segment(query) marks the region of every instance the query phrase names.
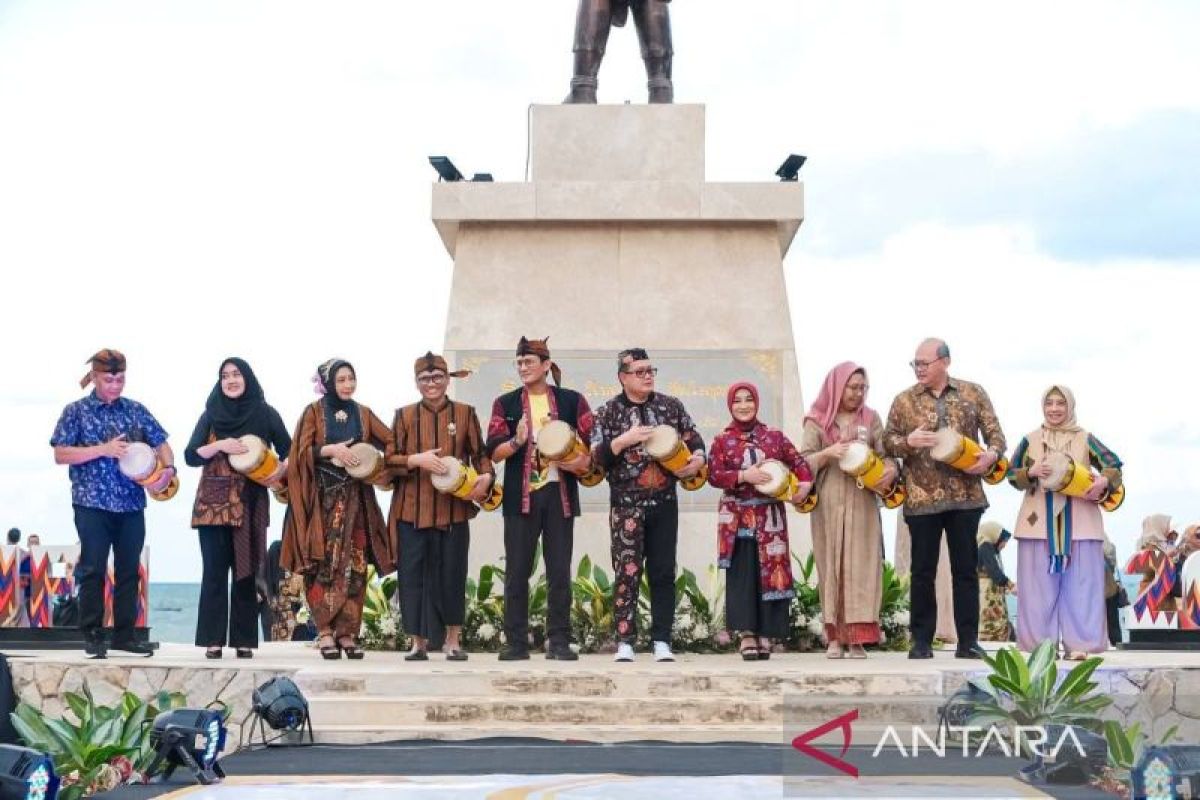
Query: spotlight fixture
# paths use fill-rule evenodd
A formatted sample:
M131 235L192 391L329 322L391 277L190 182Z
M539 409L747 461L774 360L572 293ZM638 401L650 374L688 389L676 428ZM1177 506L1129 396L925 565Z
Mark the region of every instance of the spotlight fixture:
M798 180L798 173L807 160L807 156L796 154L790 154L775 173L783 182L794 182Z
M52 759L43 753L33 749L0 743L0 800L56 800L59 788L59 779L55 773Z
M493 182L493 177L491 173L475 173L473 177L471 178L471 182Z
M153 775L165 765L162 777L167 780L178 766L184 766L190 771L197 782L206 785L218 782L226 776L217 759L225 745L226 731L220 711L213 709L176 709L161 713L154 719L150 735L150 744L156 755L147 769L147 775Z
M1040 747L1044 754L1019 771L1018 778L1035 785L1082 785L1100 774L1107 764L1108 747L1106 738L1081 727L1056 724L1045 725L1046 740ZM1067 727L1071 729L1070 737L1065 736Z
M430 163L437 172L441 181L451 182L464 181L464 176L447 156L429 156Z
M250 727L251 737L258 731L261 746L266 746L292 732L300 732L303 742L303 732L307 730L309 743L313 743L314 739L307 701L293 680L285 676L276 676L255 689L252 694L252 706L250 714L254 719ZM268 741L266 733L266 727L281 732ZM243 719L242 731L248 730Z
M1192 745L1151 746L1145 752L1131 773L1133 796L1150 800L1171 800L1200 797L1200 746Z

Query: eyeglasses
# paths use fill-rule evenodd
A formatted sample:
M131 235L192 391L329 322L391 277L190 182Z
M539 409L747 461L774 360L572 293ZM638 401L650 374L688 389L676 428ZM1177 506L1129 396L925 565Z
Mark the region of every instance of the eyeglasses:
M635 370L631 370L625 369L621 371L627 374L631 374L639 378L643 379L657 375L658 371L658 367L651 367L649 368L642 368Z
M421 385L435 385L443 383L447 380L447 376L443 374L438 374L430 376L424 376L417 378L417 382Z
M916 370L926 369L935 363L943 359L945 357L938 357L929 361L914 360L909 363L910 367Z

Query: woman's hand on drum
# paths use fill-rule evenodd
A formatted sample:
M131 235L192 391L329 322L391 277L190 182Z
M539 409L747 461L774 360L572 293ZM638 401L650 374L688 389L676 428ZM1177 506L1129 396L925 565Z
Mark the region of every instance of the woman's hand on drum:
M266 484L267 488L278 488L282 486L287 473L288 465L288 460L285 458L280 461L278 466L274 473L267 479Z
M937 434L924 425L919 428L909 433L906 440L910 448L917 449L926 449L932 447L938 443Z
M438 454L438 449L432 449L409 456L408 461L408 465L439 475L447 475L448 469L441 459Z
M1051 467L1048 461L1042 460L1044 461L1037 462L1027 471L1030 478L1042 479L1048 477L1051 472Z
M766 484L772 480L772 476L757 465L754 465L741 471L741 482L756 486Z
M837 442L824 449L821 454L826 460L839 461L844 458L848 450L849 442Z
M675 476L680 479L685 480L698 474L704 465L704 458L698 454L693 454L682 468L674 472Z
M591 461L590 454L586 453L565 461L557 462L557 466L576 476L581 476L587 473L591 465Z
M124 433L99 446L101 456L119 459L124 456L129 446Z
M808 481L798 483L797 490L792 497L790 502L798 508L802 505L809 495L813 487L813 482Z
M490 493L493 477L492 475L485 473L479 475L474 484L468 498L471 502L482 503L487 499Z
M898 477L899 472L896 466L890 462L885 462L884 470L881 476L881 489L890 490Z
M1092 485L1084 495L1084 499L1098 503L1102 501L1107 492L1109 485L1108 477L1099 474L1095 479Z
M359 460L348 447L354 440L348 440L344 442L331 444L323 446L321 451L323 456L336 459L341 462L343 466L358 466Z
M237 438L230 437L220 440L217 444L220 451L230 455L238 455L247 453L249 448Z
M998 454L994 451L986 450L979 453L973 465L964 470L967 474L976 475L982 475L989 472L999 459Z

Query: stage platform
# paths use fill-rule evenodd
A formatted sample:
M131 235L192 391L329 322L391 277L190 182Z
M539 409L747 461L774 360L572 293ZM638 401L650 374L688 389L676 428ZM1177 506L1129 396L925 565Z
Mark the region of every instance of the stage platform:
M526 662L499 662L494 654L472 653L468 662L448 662L438 653L427 662L404 662L402 653L369 652L363 661L323 661L313 647L302 643L271 643L258 650L254 660L237 660L229 649L222 660L208 660L198 647L165 644L153 658L115 656L103 661L88 661L80 651L7 651L15 689L20 699L54 714L64 711L63 693L79 688L85 679L98 700L112 702L125 689L145 697L161 689L184 692L195 707L218 699L232 705L231 748L236 744L253 688L275 675L290 675L307 696L318 742L343 744L417 740L469 740L496 737L533 737L553 741L630 742L634 741L787 743L796 733L858 708L857 732L890 724L935 724L938 703L962 687L968 676L987 670L981 662L954 659L952 651L939 651L932 660L909 661L903 653L880 653L861 660L825 658L823 654L776 654L768 661L744 662L736 655L680 655L675 663L656 663L644 652L631 664L615 664L608 655L586 655L576 662L547 661L538 653ZM1115 711L1126 721L1141 720L1156 732L1178 723L1183 742L1200 742L1200 652L1133 652L1113 650L1094 677L1102 690L1113 695Z

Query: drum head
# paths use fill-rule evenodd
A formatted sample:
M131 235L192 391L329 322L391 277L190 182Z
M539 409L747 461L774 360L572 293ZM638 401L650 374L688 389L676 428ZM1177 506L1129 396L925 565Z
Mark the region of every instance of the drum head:
M454 456L440 457L441 462L449 469L445 475L439 475L434 473L430 475L433 486L438 492L452 492L462 483L464 468L461 462Z
M929 449L930 456L936 460L946 462L954 461L961 453L962 449L961 434L951 428L942 428L936 431L937 443Z
M358 466L346 466L347 473L353 477L359 479L369 478L377 471L382 457L379 451L372 444L361 442L350 446L350 451L359 461Z
M259 436L248 434L237 439L248 448L246 453L229 455L229 462L233 469L243 473L252 471L263 463L267 450L266 444Z
M844 457L838 461L840 469L847 473L854 474L862 471L871 456L872 452L868 445L862 442L856 441L850 443Z
M1066 486L1073 471L1073 460L1065 453L1053 451L1047 454L1045 460L1050 467L1050 474L1040 482L1043 489L1053 492L1060 490Z
M646 452L654 459L665 459L672 455L677 448L680 441L680 437L677 431L669 425L657 425L644 445Z
M119 469L126 476L136 481L147 477L152 474L157 466L157 456L150 446L141 442L134 442L129 445L125 453L119 460Z
M771 476L771 481L756 488L762 493L773 496L779 493L786 487L790 471L784 463L774 459L767 459L757 465Z
M555 420L548 423L538 432L536 446L539 453L547 459L556 460L564 457L570 452L575 436L573 429L567 422L560 420Z

